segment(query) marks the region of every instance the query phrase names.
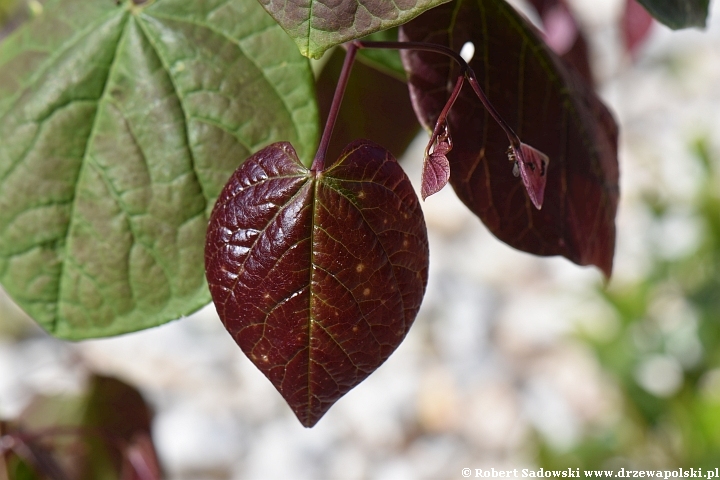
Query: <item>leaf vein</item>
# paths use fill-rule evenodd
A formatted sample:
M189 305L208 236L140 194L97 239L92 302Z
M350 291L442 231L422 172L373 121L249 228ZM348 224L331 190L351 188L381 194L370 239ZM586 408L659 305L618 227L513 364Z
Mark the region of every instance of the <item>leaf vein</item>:
M218 30L210 25L203 22L193 21L185 18L175 17L171 15L153 13L152 16L161 19L165 19L175 21L181 23L186 23L207 29L227 40L238 47L244 57L250 61L255 66L267 83L273 90L279 98L286 112L291 119L295 119L292 110L288 104L285 96L276 89L274 84L267 76L264 68L260 66L254 57L248 54L243 47L241 39L235 39ZM297 122L293 121L291 123L298 139L302 139Z
M68 249L69 239L72 233L73 221L74 213L77 206L77 196L78 184L83 174L89 159L88 154L93 141L98 120L101 100L106 96L108 86L114 70L116 66L119 52L127 35L128 17L126 16L123 20L122 32L121 37L117 44L103 85L102 92L98 100L98 104L92 121L92 125L86 142L81 164L74 182L74 186L68 224L64 235L65 239L63 260L60 264L60 270L58 274L59 279L57 301L55 305L55 313L49 328L51 332L56 332L59 324L61 311L60 311L63 300L63 292L66 287L65 272L65 262L69 260Z

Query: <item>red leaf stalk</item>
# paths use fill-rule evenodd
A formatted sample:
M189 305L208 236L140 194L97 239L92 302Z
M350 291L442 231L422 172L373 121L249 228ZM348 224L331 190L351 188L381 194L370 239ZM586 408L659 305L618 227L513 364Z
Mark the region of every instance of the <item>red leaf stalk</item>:
M311 167L311 171L316 172L325 170L325 158L330 142L332 134L339 112L355 58L358 47L352 43L348 43L346 55L342 69L336 88L322 137L316 154Z

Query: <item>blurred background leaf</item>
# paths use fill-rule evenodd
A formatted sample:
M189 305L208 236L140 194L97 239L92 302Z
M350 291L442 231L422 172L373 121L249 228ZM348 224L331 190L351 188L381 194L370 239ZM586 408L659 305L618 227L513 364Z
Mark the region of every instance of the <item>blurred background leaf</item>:
M644 204L656 224L670 221L674 211L682 210L699 224L702 235L696 247L677 258L667 258L660 249L649 246L652 263L647 275L634 283L615 285L600 293L619 325L613 337L598 340L587 336L580 336L593 350L603 368L618 386L621 393L621 410L611 427L595 429L568 452L558 452L538 437L540 465L549 468L575 467L604 469L631 468L715 468L720 457L720 192L720 153L711 150L709 139L702 137L689 146L697 166L705 173L696 195L685 204L669 203L650 190L644 196Z
M0 432L7 471L10 479L95 480L159 480L162 475L151 437L151 412L139 392L128 384L114 378L95 375L90 378L86 392L81 395L39 396L33 399L18 418L2 424Z

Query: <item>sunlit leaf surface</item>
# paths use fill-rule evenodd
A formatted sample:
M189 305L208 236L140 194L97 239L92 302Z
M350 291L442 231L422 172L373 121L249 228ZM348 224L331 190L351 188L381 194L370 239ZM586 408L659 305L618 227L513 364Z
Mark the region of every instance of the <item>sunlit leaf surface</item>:
M310 159L317 139L318 121L310 68L278 25L256 3L243 0L210 0L199 2L156 0L144 8L131 2L60 0L45 3L44 13L0 44L0 281L16 302L48 331L62 338L80 338L118 334L157 325L193 312L210 301L202 265L206 224L215 198L240 161L267 144L282 139L296 142L301 158Z
M405 23L423 12L449 0L399 0L390 2L386 0L336 0L331 2L316 0L258 0L272 17L276 20L295 41L302 54L312 58L320 58L326 50L336 45Z

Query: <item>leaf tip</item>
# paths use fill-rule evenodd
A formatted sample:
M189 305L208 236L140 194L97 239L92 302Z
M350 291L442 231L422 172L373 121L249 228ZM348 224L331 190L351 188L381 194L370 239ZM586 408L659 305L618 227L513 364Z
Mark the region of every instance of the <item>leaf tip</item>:
M607 287L611 279L613 267L613 257L612 252L606 261L600 262L597 266L601 271L603 275L604 285Z
M309 411L294 411L296 416L304 428L309 429L314 427L325 414L327 410L317 413L313 413Z

